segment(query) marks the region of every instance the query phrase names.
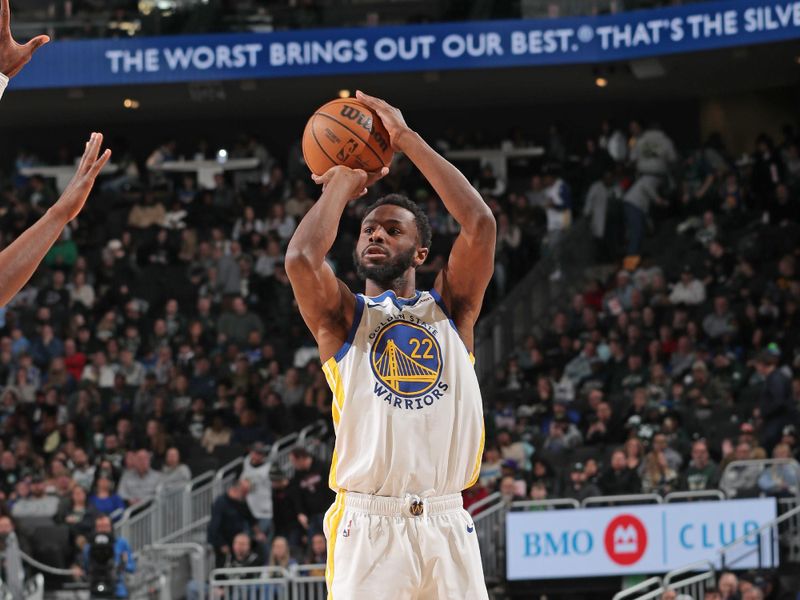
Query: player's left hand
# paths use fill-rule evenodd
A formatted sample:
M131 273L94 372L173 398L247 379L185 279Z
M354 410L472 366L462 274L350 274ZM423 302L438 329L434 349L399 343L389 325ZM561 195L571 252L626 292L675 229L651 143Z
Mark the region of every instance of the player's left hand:
M390 144L395 151L401 151L400 145L400 141L404 134L410 132L411 130L406 123L400 110L392 106L383 100L366 94L359 90L356 93L356 98L377 113L390 136Z
M93 132L87 144L77 171L65 189L58 201L54 204L53 209L63 212L67 221L74 219L82 209L92 189L96 178L111 156L111 152L108 148L99 156L99 152L103 141L103 134Z
M51 40L47 35L41 35L34 38L24 45L18 43L14 40L10 30L10 11L9 0L0 0L0 72L10 78L14 77L31 59L34 52L39 48Z

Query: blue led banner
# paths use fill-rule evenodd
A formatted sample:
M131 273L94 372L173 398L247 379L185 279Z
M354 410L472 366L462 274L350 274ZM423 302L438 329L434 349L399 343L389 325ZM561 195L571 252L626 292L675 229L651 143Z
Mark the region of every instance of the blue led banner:
M267 33L224 34L54 42L44 47L13 82L11 89L157 83L235 79L313 76L431 70L513 67L604 62L788 40L800 38L800 1L732 0L725 2L702 3L594 17L457 23L388 27L305 30Z

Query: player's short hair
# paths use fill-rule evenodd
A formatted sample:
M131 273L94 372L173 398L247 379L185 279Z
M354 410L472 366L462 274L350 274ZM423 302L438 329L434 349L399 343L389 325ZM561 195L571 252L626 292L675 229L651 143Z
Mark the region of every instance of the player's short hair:
M381 198L368 208L362 219L362 221L377 208L384 205L394 205L406 209L414 215L418 233L418 237L421 247L430 248L432 240L432 232L430 223L426 214L419 205L411 200L407 196L400 194L392 193Z

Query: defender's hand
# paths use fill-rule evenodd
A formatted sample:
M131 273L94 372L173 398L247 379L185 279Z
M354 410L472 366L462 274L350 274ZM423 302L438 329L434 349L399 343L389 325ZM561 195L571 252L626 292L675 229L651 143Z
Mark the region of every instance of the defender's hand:
M390 144L395 151L401 151L400 141L404 134L410 132L411 130L406 123L400 110L392 106L383 100L366 94L359 90L356 93L356 98L365 104L374 111L378 115L390 136Z
M379 171L369 173L361 169L353 169L340 165L331 168L320 176L312 173L312 178L317 185L322 185L324 192L329 185L340 186L345 190L349 199L356 199L367 193L367 188L385 176L389 171L388 167L384 167Z
M9 0L0 0L0 72L10 78L14 77L31 59L33 52L51 40L48 36L44 35L37 36L24 45L19 44L13 39L10 29L10 13Z
M63 212L68 221L74 219L83 207L94 184L96 178L111 156L111 151L107 148L102 155L98 156L104 136L100 133L92 133L78 168L75 174L56 203L53 208Z

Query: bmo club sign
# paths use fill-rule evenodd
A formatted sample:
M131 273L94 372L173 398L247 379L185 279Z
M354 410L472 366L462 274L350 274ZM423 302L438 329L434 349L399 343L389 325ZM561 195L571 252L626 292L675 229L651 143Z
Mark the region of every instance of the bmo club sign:
M719 566L718 550L751 531L776 518L776 501L771 498L709 502L700 502L563 510L521 511L509 512L507 518L507 579L512 580L549 579L568 577L588 577L663 573L696 561L707 560ZM743 569L778 566L777 542L767 532L762 535L754 535L752 540L738 546L726 559L728 568Z

